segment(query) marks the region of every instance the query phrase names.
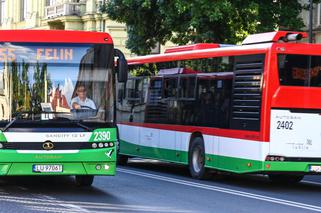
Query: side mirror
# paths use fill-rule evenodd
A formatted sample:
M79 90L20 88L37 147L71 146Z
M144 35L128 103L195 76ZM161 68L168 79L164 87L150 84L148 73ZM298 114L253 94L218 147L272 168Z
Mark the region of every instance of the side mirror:
M117 68L116 72L118 77L118 82L124 83L122 82L127 82L128 76L128 67L127 60L125 58L124 54L118 49L114 49L114 56L117 57L118 57L117 62Z

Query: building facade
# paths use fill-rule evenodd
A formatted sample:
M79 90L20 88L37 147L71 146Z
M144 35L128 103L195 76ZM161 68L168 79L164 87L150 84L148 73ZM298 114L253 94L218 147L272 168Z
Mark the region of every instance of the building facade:
M125 24L115 22L109 19L107 15L100 12L100 5L102 5L105 0L0 0L0 29L48 29L71 30L78 30L93 31L106 32L110 33L114 41L115 47L120 49L124 52L126 56L130 56L130 51L124 47L127 39L127 32Z
M317 3L319 4L313 4L313 43L321 43L321 3ZM304 22L305 26L302 30L307 31L308 31L309 27L309 10L303 10L301 14L301 16ZM301 3L304 4L308 5L308 4L310 0L301 0Z

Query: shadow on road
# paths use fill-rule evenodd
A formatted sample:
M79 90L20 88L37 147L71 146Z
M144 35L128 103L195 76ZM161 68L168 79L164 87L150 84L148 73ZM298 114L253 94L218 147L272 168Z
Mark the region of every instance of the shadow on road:
M283 193L281 192L290 193L302 193L307 192L311 194L315 193L316 195L320 196L321 192L321 176L308 176L301 182L297 184L279 184L271 182L266 175L254 175L250 174L246 175L241 175L226 173L222 173L212 172L207 180L195 180L190 177L189 172L187 166L164 162L152 160L130 159L127 165L127 168L139 169L141 171L149 172L155 174L164 175L172 177L177 177L184 180L207 184L212 185L226 186L233 187L233 189L250 189L256 191L272 192Z
M108 201L109 203L113 203L120 204L121 202L118 198L109 193L105 191L101 190L95 186L95 181L92 187L79 187L75 185L74 178L69 176L13 176L9 177L0 177L0 190L8 192L17 196L21 196L33 194L39 196L43 195L57 197L66 198L66 200L78 201L99 202Z
M159 212L174 213L191 212L184 210L177 209L175 207L139 202L141 203L133 202L131 196L137 196L138 192L128 192L125 184L120 187L119 183L115 183L115 177L96 177L93 187L78 187L75 185L73 177L59 176L20 176L18 177L0 177L0 202L9 202L15 206L19 204L24 210L33 212L37 211L42 212L122 212ZM124 190L129 193L124 195ZM13 209L9 211L15 212ZM123 190L118 189L123 187Z

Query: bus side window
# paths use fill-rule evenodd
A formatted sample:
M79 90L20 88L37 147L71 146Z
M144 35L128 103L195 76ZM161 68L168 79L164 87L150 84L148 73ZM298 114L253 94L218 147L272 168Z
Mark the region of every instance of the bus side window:
M143 88L144 78L142 77L136 77L138 78L129 79L127 82L126 92L126 96L128 101L134 102L138 104L138 103L142 103L144 99L143 94Z
M189 125L187 124L193 124L195 120L195 116L197 111L196 90L196 76L190 75L182 75L179 80L179 103L180 117L178 121L178 123Z
M218 127L223 128L227 128L229 127L230 113L231 102L232 86L232 79L226 79L220 82L222 82L222 87L220 88L221 98L219 108L220 109L216 109L219 111L218 120L220 121Z
M195 99L196 79L196 77L194 76L184 76L180 78L179 83L179 98L182 99Z
M177 88L178 78L176 77L172 78L165 78L164 81L164 98L176 98L177 96Z
M118 84L117 85L117 99L118 103L123 104L123 100L125 99L125 85L124 83L120 83Z
M215 110L214 106L215 100L214 86L216 82L215 82L214 78L203 77L198 79L198 107L199 105L197 112L198 110L197 117L198 115L197 123L198 125L205 126L215 126L215 114L214 110Z
M157 78L155 79L151 79L150 82L149 90L147 98L147 102L149 103L153 103L153 102L157 101L162 98L162 85L163 79L161 78Z

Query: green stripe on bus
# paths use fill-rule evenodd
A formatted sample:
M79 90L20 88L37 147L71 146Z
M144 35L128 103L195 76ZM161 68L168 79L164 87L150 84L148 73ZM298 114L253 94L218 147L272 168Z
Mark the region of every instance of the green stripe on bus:
M144 146L140 146L135 144L129 143L122 140L120 144L120 154L123 154L133 156L141 157L150 158L172 162L183 164L187 164L188 158L188 153L186 152L167 149L156 148Z
M0 132L0 142L7 142L7 140L3 132L1 130Z
M108 161L116 161L116 148L114 147L112 148L107 148L87 150L81 150L77 153L50 153L50 150L46 153L19 153L15 150L0 150L0 163L21 162L46 162L50 163L51 162L55 163L64 162L85 162ZM112 153L110 154L111 149Z
M280 172L300 172L309 173L309 165L320 165L321 167L321 162L274 162L262 161L232 157L215 155L206 154L205 158L206 162L206 167L216 169L223 171L241 174L244 173L257 173ZM120 154L138 157L148 158L188 165L188 152L165 149L152 147L142 146L126 142L121 139L120 148Z

